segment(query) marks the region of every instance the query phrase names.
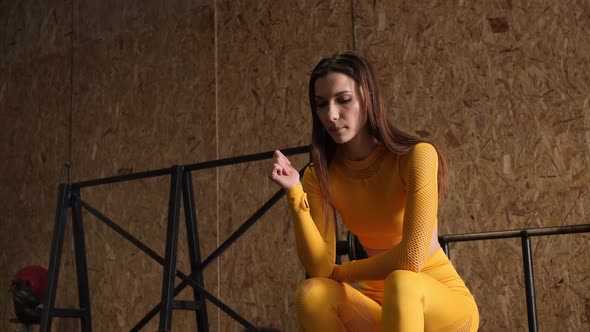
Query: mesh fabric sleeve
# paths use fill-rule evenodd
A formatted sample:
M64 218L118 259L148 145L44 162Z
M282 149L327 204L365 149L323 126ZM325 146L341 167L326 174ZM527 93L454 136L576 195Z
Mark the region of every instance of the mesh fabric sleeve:
M369 258L344 264L334 271L336 280L356 281L361 280L381 280L386 278L388 274L396 270L420 271L428 259L432 235L437 222L438 198L437 172L438 166L438 154L431 144L419 143L402 160L402 179L406 185L407 197L403 221L402 239L399 244L387 251Z
M298 257L308 275L312 277L329 277L332 273L335 262L335 254L336 250L335 241L335 224L333 211L329 211L329 219L326 221L321 193L319 185L313 166L309 166L305 171L302 183L294 187L285 190L291 212L293 217L294 229Z

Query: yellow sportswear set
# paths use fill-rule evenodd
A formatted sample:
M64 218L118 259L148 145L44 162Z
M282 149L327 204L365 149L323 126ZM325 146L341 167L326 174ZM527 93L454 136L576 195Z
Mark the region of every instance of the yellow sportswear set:
M346 263L334 270L336 251L335 224L333 213L329 211L327 221L318 180L313 166L307 168L301 185L285 190L293 216L298 256L310 278L301 283L294 294L300 328L304 331L476 331L479 323L478 309L472 295L442 250L429 251L437 223L438 193L437 178L438 158L435 148L428 143L419 143L407 154L400 156L391 153L382 145L378 145L368 157L359 161L346 160L338 152L328 169L330 203L338 212L347 228L356 235L365 249L386 250L369 258ZM330 278L334 271L335 279L348 281L344 283ZM357 288L348 284L358 282Z

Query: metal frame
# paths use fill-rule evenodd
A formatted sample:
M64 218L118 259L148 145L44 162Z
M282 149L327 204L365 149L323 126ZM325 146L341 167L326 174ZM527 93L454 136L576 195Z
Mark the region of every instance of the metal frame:
M538 325L536 305L534 281L533 260L531 248L531 237L557 235L563 234L586 233L590 232L590 224L583 224L581 225L573 225L515 230L472 233L453 235L445 235L439 236L439 241L446 255L450 258L450 250L448 243L511 238L521 238L523 260L524 278L526 295L527 313L529 331L538 332Z
M247 329L255 329L256 327L213 295L205 290L202 270L220 256L275 204L283 197L284 193L281 189L249 218L218 248L202 262L200 252L194 193L191 174L193 171L272 158L274 151L181 166L176 165L168 168L59 185L57 209L50 258L46 296L43 308L40 331L50 331L53 318L58 317L80 318L82 332L91 331L91 313L82 211L83 208L164 267L161 301L130 330L138 331L160 312L159 331L170 331L173 309L195 311L198 331L208 331L206 300L210 301ZM161 257L154 251L81 198L80 189L89 187L170 175L170 184L168 218L165 257ZM55 302L68 209L72 209L72 223L74 230L74 244L80 309L63 309L55 308ZM180 204L184 206L191 271L190 276L176 269L177 257ZM175 296L189 285L193 288L194 301L182 301L174 300ZM286 156L310 152L309 145L282 150ZM175 276L182 280L178 286L174 287Z
M274 151L260 153L168 168L60 185L48 273L48 281L42 315L40 332L50 331L53 317L63 317L80 318L82 331L91 331L91 314L82 212L83 208L157 262L164 266L161 302L153 307L130 331L138 331L160 312L159 331L170 331L173 309L195 310L198 331L208 331L206 300L210 301L247 329L255 329L255 326L226 305L204 288L202 271L232 245L273 206L283 197L284 192L279 190L216 249L205 260L201 262L194 196L191 174L193 171L267 159L273 157ZM171 176L165 258L161 256L82 199L80 192L82 188L169 175ZM440 236L439 240L446 254L450 257L449 243L456 242L522 237L522 242L528 316L530 331L538 331L537 323L530 237L536 236L590 232L590 225L569 226ZM70 207L72 211L72 217L79 302L80 309L60 309L54 307L67 217ZM179 212L181 201L184 207L191 271L188 275L176 269L178 241ZM175 296L189 285L193 288L194 301L174 301ZM283 154L290 155L309 153L310 145L282 150ZM349 241L338 241L339 253L344 253L350 245ZM175 277L179 277L182 281L174 288Z

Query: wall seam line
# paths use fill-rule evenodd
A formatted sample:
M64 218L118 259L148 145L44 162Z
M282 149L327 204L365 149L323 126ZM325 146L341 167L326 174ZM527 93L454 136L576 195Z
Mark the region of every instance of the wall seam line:
M218 102L219 98L218 83L218 50L217 11L217 1L213 0L213 12L214 46L214 66L215 70L214 79L215 111L215 156L218 161L220 159L219 152L219 109ZM216 167L216 246L220 247L220 236L219 238L220 230L220 193L219 195L220 187L219 178L220 176L219 167ZM221 256L216 260L217 270L217 297L221 300L220 272L220 264ZM221 316L220 309L217 307L217 321L218 331L221 331Z

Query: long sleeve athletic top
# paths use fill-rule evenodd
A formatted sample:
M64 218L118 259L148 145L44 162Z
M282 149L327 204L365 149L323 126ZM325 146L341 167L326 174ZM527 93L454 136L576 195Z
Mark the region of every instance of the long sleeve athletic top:
M378 145L368 157L360 161L345 160L338 152L328 169L328 179L331 205L337 210L347 228L358 237L364 248L371 249L389 249L372 257L343 264L338 271L342 279L349 281L385 279L389 273L398 269L414 271L420 271L428 258L432 236L437 223L438 193L437 177L438 157L435 148L427 143L419 143L406 154L401 156L391 153L382 145ZM314 169L311 165L305 171L302 184L286 190L289 204L293 216L298 256L307 273L314 277L329 277L333 271L335 259L335 224L333 214L330 210L326 221L319 183Z

